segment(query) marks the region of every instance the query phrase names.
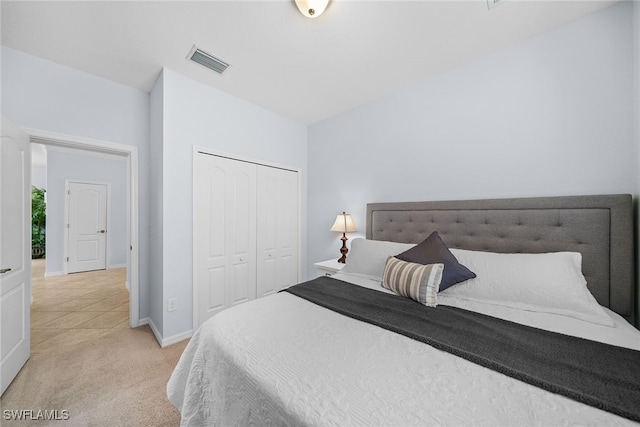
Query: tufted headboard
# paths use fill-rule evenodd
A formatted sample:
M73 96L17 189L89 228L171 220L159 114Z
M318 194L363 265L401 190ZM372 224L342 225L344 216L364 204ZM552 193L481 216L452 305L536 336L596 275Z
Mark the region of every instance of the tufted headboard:
M635 314L635 299L632 199L630 195L597 195L588 196L547 197L485 200L372 203L367 205L367 222L366 235L367 239L412 243L419 243L434 231L438 231L444 242L451 248L508 253L533 253L567 251L582 252L582 268L590 290L600 304L608 307L633 323Z

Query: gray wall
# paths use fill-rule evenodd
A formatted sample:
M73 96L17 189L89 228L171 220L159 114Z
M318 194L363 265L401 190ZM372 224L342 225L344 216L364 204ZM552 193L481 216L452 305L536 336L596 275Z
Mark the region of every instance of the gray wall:
M353 214L360 230L364 233L366 203L383 201L464 199L610 193L638 193L634 175L638 164L633 133L633 40L632 3L624 2L535 37L352 110L313 125L309 127L308 240L308 264L338 256L338 234L328 231L336 214L344 210Z
M47 149L47 236L46 275L62 274L64 270L64 259L67 255L64 251L65 216L65 190L67 181L106 184L108 185L107 213L107 245L106 262L107 268L120 267L125 266L127 262L128 242L127 217L128 211L127 165L124 158L113 156L63 152L51 148Z

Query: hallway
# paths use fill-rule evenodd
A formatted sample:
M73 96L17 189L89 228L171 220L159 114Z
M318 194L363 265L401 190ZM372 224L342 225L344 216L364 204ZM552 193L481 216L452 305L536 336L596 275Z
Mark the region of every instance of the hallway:
M129 328L129 293L125 287L126 275L126 268L111 269L57 276L44 278L45 259L34 259L32 263L32 287L33 303L31 307L31 353L35 354L61 350L70 345L94 340L103 337L116 329Z

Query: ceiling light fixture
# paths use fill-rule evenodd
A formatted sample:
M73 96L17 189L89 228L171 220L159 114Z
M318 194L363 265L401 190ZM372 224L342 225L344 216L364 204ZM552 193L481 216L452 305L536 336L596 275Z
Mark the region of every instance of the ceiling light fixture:
M325 10L330 0L294 0L298 8L303 15L309 18L315 18L321 15Z

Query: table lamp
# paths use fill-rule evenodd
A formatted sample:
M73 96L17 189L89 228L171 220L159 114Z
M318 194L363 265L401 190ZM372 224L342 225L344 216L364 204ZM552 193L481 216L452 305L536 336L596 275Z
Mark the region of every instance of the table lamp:
M341 238L342 242L342 247L340 248L340 252L342 255L338 262L342 263L346 263L346 256L348 252L348 249L346 245L347 238L346 235L347 232L353 232L357 231L356 227L350 214L342 213L343 214L338 214L334 223L330 230L331 231L340 232L344 234Z

